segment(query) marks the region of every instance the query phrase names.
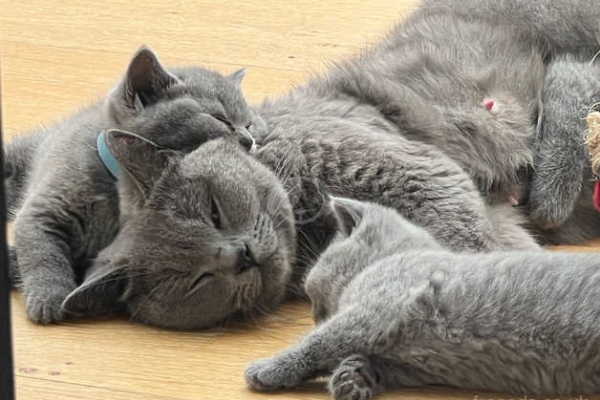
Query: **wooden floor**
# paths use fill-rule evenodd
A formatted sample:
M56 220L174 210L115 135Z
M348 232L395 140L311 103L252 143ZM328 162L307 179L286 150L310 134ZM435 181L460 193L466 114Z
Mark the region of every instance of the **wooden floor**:
M251 102L282 93L314 72L322 70L328 62L356 52L373 42L415 5L413 0L384 0L206 1L158 1L134 2L122 0L84 1L31 0L19 3L8 0L0 0L0 48L2 60L4 132L11 137L38 125L52 122L103 93L123 72L130 56L140 44L148 44L166 64L200 64L228 73L244 65L249 69L243 88ZM307 304L286 304L276 315L245 326L235 326L228 330L190 333L161 330L117 320L76 321L45 327L32 325L25 317L21 298L15 294L12 299L18 400L112 399L117 400L163 399L327 399L322 381L297 391L272 394L253 393L245 388L242 376L244 368L250 361L268 356L292 343L312 326ZM510 396L440 390L391 392L380 398L419 399L506 399Z

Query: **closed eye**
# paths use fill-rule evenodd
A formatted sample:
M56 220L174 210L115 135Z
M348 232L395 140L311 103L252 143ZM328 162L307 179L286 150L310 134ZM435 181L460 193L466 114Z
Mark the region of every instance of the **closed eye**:
M192 291L196 289L200 284L208 278L212 277L215 275L213 273L207 272L206 273L202 273L201 275L194 279L191 285L190 286L190 291Z
M226 125L230 128L233 128L233 125L224 115L220 114L213 114L212 117L216 119Z

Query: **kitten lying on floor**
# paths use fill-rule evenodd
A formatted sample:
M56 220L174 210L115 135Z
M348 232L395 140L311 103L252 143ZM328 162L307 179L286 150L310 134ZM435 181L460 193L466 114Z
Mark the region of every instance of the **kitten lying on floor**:
M214 72L195 67L166 70L148 48L143 47L134 56L123 78L106 97L50 128L9 144L7 150L9 164L17 167L8 169L5 179L10 185L9 207L15 215L14 228L14 241L19 270L19 285L25 296L27 316L34 322L47 323L64 319L61 303L75 289L98 252L113 240L119 229L119 218L125 218L128 210L119 209L115 172L110 170L98 154L104 141L99 140L100 133L115 127L134 132L160 148L188 152L212 138L226 137L249 148L254 142L248 130L254 124L263 127L259 117L255 116L247 105L239 87L244 74L243 69L226 77ZM133 169L127 173L136 175L144 171Z
M596 254L567 254L548 252L503 252L475 255L453 253L443 249L430 234L409 222L392 209L373 204L335 198L332 203L342 228L338 238L323 254L306 278L305 289L313 304L313 315L319 326L300 342L271 359L253 363L245 372L247 383L254 389L267 390L296 386L306 380L331 373L330 388L335 399L368 399L386 389L440 385L467 389L490 390L533 395L572 395L596 393L600 392L600 351L600 257Z

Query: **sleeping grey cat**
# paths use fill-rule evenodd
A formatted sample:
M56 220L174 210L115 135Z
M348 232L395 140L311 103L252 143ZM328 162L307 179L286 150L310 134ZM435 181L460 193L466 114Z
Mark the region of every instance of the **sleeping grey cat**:
M65 318L61 305L81 280L92 259L113 240L119 229L119 204L116 181L98 155L97 138L101 131L116 128L132 131L162 148L188 152L212 138L227 137L248 147L254 142L247 129L258 117L250 111L238 86L245 73L241 70L227 77L211 71L195 67L166 70L148 48L143 47L134 56L122 80L104 98L43 132L39 131L28 138L9 146L9 150L37 143L34 153L26 155L18 151L13 152L17 160L29 160L25 174L7 179L23 190L23 196L9 197L10 208L17 213L14 223L14 241L19 270L20 287L25 295L27 316L35 322L48 323Z
M239 313L269 310L276 306L283 296L262 297L261 292L274 283L294 294L302 277L336 232L331 215L324 212L322 187L335 195L373 201L396 209L414 223L427 229L443 246L456 251L484 251L513 248L538 248L533 238L519 226L520 215L506 203L520 187L519 171L532 163L531 143L537 118L539 97L550 52L561 53L562 47L539 47L541 32L515 29L486 18L479 19L434 9L421 9L399 25L383 43L363 56L348 61L277 100L264 102L258 111L267 121L270 130L256 137L260 148L255 157L273 170L258 173L266 183L280 181L294 210L297 244L296 257L277 263L258 262L253 256L240 253L231 265L243 265L249 257L259 267L251 269L256 276L239 299L240 283L229 267L218 272L219 248L230 242L239 248L249 235L246 225L221 230L205 217L214 214L225 220L239 220L238 210L218 205L229 203L230 193L221 201L218 191L229 193L236 186L226 177L234 176L241 182L235 204L242 210L266 210L275 214L284 200L267 202L246 185L256 179L250 156L236 153L234 159L250 158L246 162L210 157L211 163L198 163L197 174L201 174L216 194L215 207L208 200L197 204L189 218L174 218L164 227L164 208L190 209L190 198L205 196L202 184L196 192L180 193L181 179L169 179L178 167L155 172L161 187L173 191L162 206L134 204L122 229L128 232L128 240L116 241L101 260L64 304L65 310L85 314L109 312L124 305L136 320L173 327L192 328L211 326ZM158 295L148 295L141 307L130 305L127 287L156 288ZM570 19L576 18L584 8L570 2L563 24L552 28L570 32ZM182 279L172 282L169 277L174 270L191 267L208 275L182 274ZM143 266L144 274L113 273L127 263ZM198 277L202 288L192 306L182 296L195 287ZM137 157L137 170L152 168L151 157ZM482 200L474 183L492 198L504 199L500 205ZM278 250L291 255L288 240ZM554 1L557 7L565 6L565 1ZM198 230L190 230L190 224L198 224ZM184 252L176 243L184 240ZM589 49L597 43L585 42Z
M332 203L342 228L337 240L323 254L306 278L305 288L312 302L317 327L296 345L270 359L253 363L245 372L247 382L253 389L268 390L292 387L320 375L331 375L330 388L335 399L366 400L386 389L440 385L467 389L500 391L530 395L573 395L598 393L600 389L598 366L600 362L600 258L595 254L570 254L547 252L501 252L475 255L453 253L446 250L425 230L410 223L394 210L377 205L345 199L334 199Z

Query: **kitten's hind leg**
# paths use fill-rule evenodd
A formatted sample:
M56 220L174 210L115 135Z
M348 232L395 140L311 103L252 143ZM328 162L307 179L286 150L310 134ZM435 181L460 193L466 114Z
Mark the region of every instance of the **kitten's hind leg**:
M383 387L378 383L379 379L374 370L369 359L361 355L353 355L343 360L333 373L329 385L330 392L335 400L368 400L383 391Z
M355 354L363 354L367 352L367 344L364 339L365 334L362 330L363 324L357 324L357 317L348 312L344 312L336 315L331 319L317 327L298 344L267 360L261 360L253 363L245 370L245 378L248 385L252 388L258 390L273 390L294 387L309 379L328 374L338 366L341 360Z
M542 95L543 108L541 121L535 141L534 175L532 179L529 199L531 220L542 229L550 229L559 227L570 217L581 193L585 180L591 178L587 148L584 139L586 128L586 115L600 98L600 69L586 61L576 61L571 58L564 58L553 62L549 67L545 80Z

